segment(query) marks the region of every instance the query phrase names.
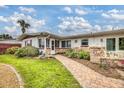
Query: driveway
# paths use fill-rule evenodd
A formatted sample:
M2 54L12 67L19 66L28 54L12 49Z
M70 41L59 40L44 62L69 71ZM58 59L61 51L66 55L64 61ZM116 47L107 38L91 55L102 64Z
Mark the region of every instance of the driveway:
M23 86L21 85L22 81L20 79L19 75L18 75L16 71L15 73L15 69L9 65L3 64L0 63L0 88L19 88Z

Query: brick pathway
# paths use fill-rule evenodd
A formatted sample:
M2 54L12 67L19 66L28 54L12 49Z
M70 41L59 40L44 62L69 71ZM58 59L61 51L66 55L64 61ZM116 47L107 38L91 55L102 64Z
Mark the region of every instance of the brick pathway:
M3 64L0 63L0 88L18 88L23 87L22 84L22 80L20 78L19 73L18 75L14 68L9 65Z
M75 61L61 55L55 55L56 60L57 59L64 64L65 67L70 71L80 84L82 87L93 88L123 88L124 86L124 81L121 80L108 77L102 75L87 67L82 64L79 63Z

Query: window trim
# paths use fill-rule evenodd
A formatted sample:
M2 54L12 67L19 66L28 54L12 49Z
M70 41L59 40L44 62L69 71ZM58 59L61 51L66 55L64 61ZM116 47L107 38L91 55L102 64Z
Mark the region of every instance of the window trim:
M44 48L44 43L43 39L39 38L38 40L38 44L39 48Z
M55 40L55 48L59 48L60 46L60 41L59 40Z
M116 38L106 38L106 50L109 51L116 51ZM114 46L114 50L108 50L107 45L107 40L109 39L114 39L115 41Z
M88 47L89 45L89 39L81 39L81 47ZM88 40L87 41L87 45L83 45L82 42L84 40ZM86 42L86 41L85 41L85 42Z
M46 38L46 48L50 48L50 39L48 38Z
M61 41L61 49L62 48L71 48L71 40L65 40ZM64 47L63 47L63 43L62 42L67 42L66 43ZM69 43L70 41L70 45ZM67 46L66 47L66 45L67 45Z
M120 39L122 39L123 38L124 40L124 37L119 37L118 40L118 47L120 51L123 51L124 49L120 49Z

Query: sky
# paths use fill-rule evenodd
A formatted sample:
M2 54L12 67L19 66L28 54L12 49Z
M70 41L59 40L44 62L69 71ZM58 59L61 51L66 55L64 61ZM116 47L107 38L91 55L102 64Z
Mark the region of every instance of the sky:
M7 33L13 36L17 36L22 34L21 31L19 24L16 22L20 19L23 19L28 23L31 25L27 31L27 33L29 33L44 32L42 31L48 32L59 35L68 35L83 34L87 33L103 31L107 31L119 29L123 29L124 27L124 6L118 5L120 6L115 5L117 6L97 5L98 6L92 5L88 6L84 5L83 6L75 5L67 5L69 6L61 5L12 5L8 6L0 5L0 34Z

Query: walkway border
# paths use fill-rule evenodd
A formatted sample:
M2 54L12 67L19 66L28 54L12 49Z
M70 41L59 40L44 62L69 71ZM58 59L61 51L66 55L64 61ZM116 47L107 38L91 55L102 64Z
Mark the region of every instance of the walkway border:
M9 65L10 64L5 64L1 63L1 64L10 68L15 74L18 80L20 88L24 88L23 85L24 87L24 83L20 75L13 66Z

